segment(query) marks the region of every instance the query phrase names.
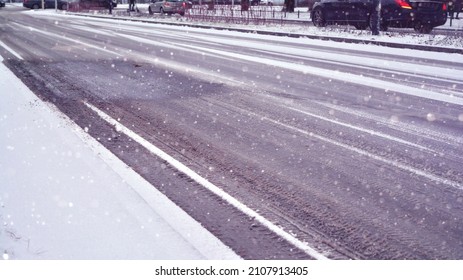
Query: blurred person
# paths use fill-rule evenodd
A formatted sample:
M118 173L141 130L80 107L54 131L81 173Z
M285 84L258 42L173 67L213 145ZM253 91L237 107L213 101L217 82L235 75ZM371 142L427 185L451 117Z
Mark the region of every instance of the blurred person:
M112 0L107 0L109 10L109 14L112 14L112 10L113 6Z

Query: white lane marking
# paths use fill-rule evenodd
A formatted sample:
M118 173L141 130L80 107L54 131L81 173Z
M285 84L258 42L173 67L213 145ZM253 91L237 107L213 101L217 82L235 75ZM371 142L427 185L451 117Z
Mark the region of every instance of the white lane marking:
M285 105L282 106L286 108L303 114L311 117L320 119L329 122L342 126L352 129L367 133L371 135L377 136L383 138L397 142L414 147L415 147L421 150L426 150L431 152L435 152L435 151L423 146L404 140L396 137L372 130L363 128L342 122L327 118L314 114L295 108Z
M379 117L373 114L356 110L341 106L332 104L327 102L323 102L313 101L321 106L324 106L332 109L359 117L368 119L380 123L397 130L407 133L415 134L419 133L420 135L432 140L437 141L448 143L459 144L463 144L463 138L460 136L442 133L433 129L428 129L424 127L415 125L408 123L391 120L390 118Z
M300 72L304 74L308 74L349 83L361 85L376 88L384 91L385 92L396 92L408 95L459 105L463 105L463 97L448 95L427 90L404 85L373 78L335 70L331 70L288 62L275 60L266 58L257 57L249 55L234 53L231 52L200 47L175 43L177 46L183 46L188 49L194 49L208 53L241 59L241 60L263 64Z
M286 128L300 133L307 136L315 138L357 153L364 156L368 157L387 164L401 169L411 173L417 175L424 177L432 181L455 188L463 191L463 184L449 179L442 178L433 174L431 174L408 165L376 155L355 147L322 136L281 122L255 113L249 112L249 114L256 116L262 120L266 120L272 123L282 126Z
M16 25L21 27L22 28L27 29L34 32L41 33L48 36L57 38L79 44L104 52L114 55L117 57L122 57L122 54L108 50L106 47L101 47L87 43L60 35L50 32L38 29L28 26L24 26L15 23Z
M1 40L0 42L0 46L7 50L9 52L13 55L20 60L24 60L18 53L9 47L4 43Z
M116 130L125 134L147 149L152 153L159 157L181 172L188 176L196 182L235 207L245 214L259 222L273 232L310 256L316 259L323 260L328 258L326 257L314 249L285 231L239 201L192 170L143 138L91 104L84 102L85 105L94 111L105 121L114 126Z
M169 50L173 49L185 52L187 51L191 53L196 55L203 56L205 52L194 50L186 49L182 46L176 46L175 44L171 43L163 43L159 41L151 39L142 38L142 37L124 34L120 33L122 34L118 34L119 37L121 37L129 39L140 43L149 44L154 46L158 46L167 48ZM217 55L211 55L209 56L225 59L223 56ZM230 58L227 60L234 61L239 61L236 59Z

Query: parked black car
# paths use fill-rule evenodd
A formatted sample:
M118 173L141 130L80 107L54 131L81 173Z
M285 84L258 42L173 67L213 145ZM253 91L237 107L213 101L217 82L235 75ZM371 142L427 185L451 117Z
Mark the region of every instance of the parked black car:
M68 0L69 2L69 8L71 11L80 10L85 9L83 10L99 9L103 8L105 9L109 9L109 2L111 1L105 0ZM117 7L118 3L117 0L112 0L111 2L113 8Z
M447 17L447 3L441 0L381 0L381 30L385 31L388 27L413 28L420 33L430 33L434 27L445 24ZM314 3L311 13L312 22L316 26L322 27L329 24L352 25L361 30L370 26L370 14L373 4L373 0L321 0L318 2Z
M5 0L0 0L0 7L5 7L6 3L5 5Z
M23 7L29 8L32 9L37 9L42 8L42 0L23 0ZM57 8L62 10L66 10L68 7L68 1L66 0L57 0ZM55 0L44 0L44 8L48 9L49 8L55 8Z

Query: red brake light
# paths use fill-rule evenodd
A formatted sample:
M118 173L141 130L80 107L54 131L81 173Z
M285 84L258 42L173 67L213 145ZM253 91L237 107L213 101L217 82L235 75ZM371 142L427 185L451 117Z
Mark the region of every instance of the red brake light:
M412 9L412 8L409 3L408 3L404 0L395 0L395 1L401 8L406 9Z
M443 3L442 7L443 11L447 11L447 7L446 3Z

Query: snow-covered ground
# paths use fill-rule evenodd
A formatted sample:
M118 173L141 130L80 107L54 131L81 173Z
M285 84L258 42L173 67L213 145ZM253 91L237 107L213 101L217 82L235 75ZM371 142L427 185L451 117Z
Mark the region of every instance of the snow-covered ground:
M123 163L51 105L39 100L4 64L0 64L0 259L230 259L238 259L238 256L147 182Z
M0 62L0 259L235 259L240 258L148 183L68 119L51 105L41 101L16 77ZM268 25L255 27L245 27L300 33L304 32L325 33L331 36L360 37L405 43L420 44L439 42L439 46L463 48L462 37L388 32L373 38L368 31L358 31L351 29L322 29L290 25ZM188 18L173 16L155 20L186 22ZM40 11L25 10L29 13L55 13L54 10ZM73 16L65 12L59 11L60 16ZM213 23L230 27L228 23Z

